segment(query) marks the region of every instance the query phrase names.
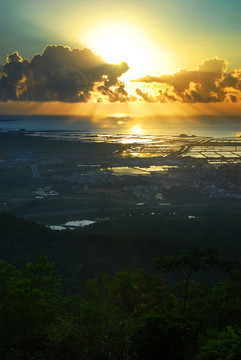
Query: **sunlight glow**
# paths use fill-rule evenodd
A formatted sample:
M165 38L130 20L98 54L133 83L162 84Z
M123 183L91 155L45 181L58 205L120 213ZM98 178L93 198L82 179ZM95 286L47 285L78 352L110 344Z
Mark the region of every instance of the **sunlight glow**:
M96 27L86 32L82 38L86 46L102 56L106 62L116 64L125 61L130 67L129 71L123 75L123 80L129 80L150 73L150 70L159 72L166 71L170 62L167 53L162 49L160 45L156 46L148 36L139 28L124 22L119 23L96 24Z
M138 125L136 125L130 129L130 132L134 134L140 135L144 134L144 130L142 129L140 125L136 124Z

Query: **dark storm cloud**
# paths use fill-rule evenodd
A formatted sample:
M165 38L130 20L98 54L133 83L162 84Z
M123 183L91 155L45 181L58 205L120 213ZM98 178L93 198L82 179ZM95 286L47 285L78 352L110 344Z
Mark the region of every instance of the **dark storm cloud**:
M213 102L222 102L226 100L237 101L237 97L234 95L230 96L227 92L231 89L240 92L241 90L241 81L240 70L237 70L230 73L226 73L226 67L227 63L224 59L215 58L206 60L198 66L197 70L191 71L182 70L172 75L163 75L158 77L149 75L133 81L136 82L166 84L173 89L172 93L165 91L159 91L160 96L155 97L154 102L179 101L192 103L197 102L204 102L208 103ZM138 89L140 95L145 101L149 102L150 98L147 94L143 94Z
M117 79L130 68L125 62L117 65L105 63L101 57L94 54L91 50L87 49L80 50L76 49L71 50L68 47L52 45L54 46L47 46L42 55L36 54L31 61L23 60L20 55L16 52L8 56L5 64L2 68L0 83L0 101L14 100L47 101L82 102L87 102L90 98L93 90L96 83L101 82L106 90L111 92L110 87L117 86L117 92L116 99L119 98L118 94L125 96L125 90Z
M97 89L101 94L107 96L109 101L112 102L128 102L130 99L126 90L125 89L125 85L121 82L119 82L115 85L117 85L114 89L110 89L109 87L101 85Z

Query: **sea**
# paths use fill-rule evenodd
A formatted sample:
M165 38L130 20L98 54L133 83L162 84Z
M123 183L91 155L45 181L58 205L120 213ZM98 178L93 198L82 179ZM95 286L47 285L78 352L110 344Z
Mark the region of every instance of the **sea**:
M128 134L137 136L150 135L171 135L171 136L183 134L190 136L194 135L197 136L218 138L233 137L241 137L241 116L230 117L224 116L202 116L194 118L158 118L151 121L139 118L116 117L95 119L79 116L46 116L42 115L34 116L0 116L0 131L21 130L31 131L48 135L48 132L65 135L70 136L75 133L111 135ZM140 132L135 132L135 124L139 124Z

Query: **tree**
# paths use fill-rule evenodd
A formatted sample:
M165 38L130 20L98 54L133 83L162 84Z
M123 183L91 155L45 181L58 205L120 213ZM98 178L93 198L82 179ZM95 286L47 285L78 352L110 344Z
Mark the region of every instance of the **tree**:
M51 324L55 323L61 300L59 290L60 279L51 263L48 263L47 258L40 257L33 263L28 264L23 270L19 270L3 262L0 263L0 286L1 290L0 305L0 358L8 360L12 357L15 359L27 359L36 352L43 351L49 346L48 329Z
M241 269L238 263L234 270L229 274L229 278L224 282L217 283L211 290L206 304L205 311L204 315L206 319L211 326L221 330L227 326L232 326L235 328L241 328L241 296L240 298L241 290Z
M184 360L193 359L193 355L195 350L197 338L196 325L181 315L174 314L171 312L165 314L157 313L144 314L137 322L133 328L130 343L130 359L135 360L145 360L149 359L156 360L164 359L173 360Z
M179 258L174 258L170 256L162 256L156 259L155 261L157 268L163 272L170 273L170 272L174 274L179 283L181 283L182 291L182 313L184 314L186 310L189 290L190 285L194 274L201 274L208 273L208 278L203 279L203 283L213 280L215 276L213 270L218 269L224 272L230 272L234 265L232 262L225 261L220 257L215 249L211 248L202 248L200 249L196 249L190 252L185 252L178 257Z
M241 360L241 331L235 331L232 327L228 327L225 331L215 333L213 338L208 340L201 346L198 354L196 355L195 360Z

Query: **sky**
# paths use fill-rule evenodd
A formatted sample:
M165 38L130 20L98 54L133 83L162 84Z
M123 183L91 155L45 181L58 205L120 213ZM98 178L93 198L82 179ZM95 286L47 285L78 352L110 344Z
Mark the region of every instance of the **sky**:
M159 114L190 116L206 114L219 114L227 116L240 114L241 90L241 5L239 0L132 0L126 1L92 0L30 0L0 0L0 114L13 114L22 113L43 113L92 114L111 115Z

